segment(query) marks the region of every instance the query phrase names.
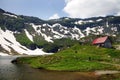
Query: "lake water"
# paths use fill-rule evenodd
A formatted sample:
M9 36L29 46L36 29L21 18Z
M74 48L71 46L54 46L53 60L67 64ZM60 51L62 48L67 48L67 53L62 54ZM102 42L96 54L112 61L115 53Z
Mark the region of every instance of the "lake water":
M44 70L34 69L28 66L20 64L12 64L11 61L12 60L16 58L15 56L11 56L5 57L0 56L0 80L96 80L97 76L96 78L93 73L75 72L64 72L50 71Z

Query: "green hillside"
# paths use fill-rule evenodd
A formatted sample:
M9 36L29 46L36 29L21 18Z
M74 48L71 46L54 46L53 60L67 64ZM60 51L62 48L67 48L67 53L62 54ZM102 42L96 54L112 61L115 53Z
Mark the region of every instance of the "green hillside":
M95 46L91 46L87 45L89 46L77 44L73 46L73 47L65 49L65 50L60 51L57 53L52 55L32 57L28 57L18 58L17 61L19 63L29 64L31 66L35 68L46 69L50 70L67 71L87 71L104 70L120 70L120 51L118 50L113 49L99 48Z

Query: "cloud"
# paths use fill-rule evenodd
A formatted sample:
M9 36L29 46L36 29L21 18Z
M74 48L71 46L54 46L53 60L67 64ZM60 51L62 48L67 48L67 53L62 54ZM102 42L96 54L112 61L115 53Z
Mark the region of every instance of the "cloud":
M57 13L55 14L48 18L51 19L56 19L60 18L58 14Z
M73 0L65 0L66 4L67 3L71 1Z
M118 15L120 12L120 0L65 0L66 5L63 10L65 12L71 17L75 17L73 18L77 17L82 18L94 17L99 16L114 15Z

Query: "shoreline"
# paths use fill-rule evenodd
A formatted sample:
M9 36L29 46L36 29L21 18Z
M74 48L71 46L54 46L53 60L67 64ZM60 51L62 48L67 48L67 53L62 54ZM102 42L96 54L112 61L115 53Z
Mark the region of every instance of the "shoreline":
M77 70L73 71L69 70L51 70L44 68L35 68L29 65L30 64L16 62L17 59L13 60L12 59L11 63L16 64L23 64L28 66L34 69L43 70L48 71L52 72L50 71L55 72L76 72L80 73L78 72L83 73L91 73L97 76L109 74L119 74L120 72L120 70L102 70L88 71L81 71ZM30 56L28 57L32 57L34 56Z
M76 74L80 76L78 77L82 77L83 76L85 78L89 78L84 80L99 80L97 79L102 80L114 80L112 79L116 80L120 80L120 71L112 70L102 70L88 71L78 71L80 70L76 71L78 70L74 71L70 71L66 70L68 71L58 70L51 70L43 68L35 68L30 65L31 64L21 63L16 62L18 63L14 63L12 60L12 63L17 65L18 64L22 64L27 66L33 69L36 69L38 71L43 71L44 73L48 72L49 73L53 72L51 73L64 73L68 74L66 73L70 74L68 73L72 74Z

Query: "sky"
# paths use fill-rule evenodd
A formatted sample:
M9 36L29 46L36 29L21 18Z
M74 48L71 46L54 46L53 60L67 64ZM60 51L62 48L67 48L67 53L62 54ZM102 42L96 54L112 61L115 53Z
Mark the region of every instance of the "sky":
M0 8L1 8L9 12L10 12L20 15L33 16L38 17L45 20L52 19L61 18L59 17L64 17L81 18L85 18L94 17L110 15L120 15L120 0L0 0Z

